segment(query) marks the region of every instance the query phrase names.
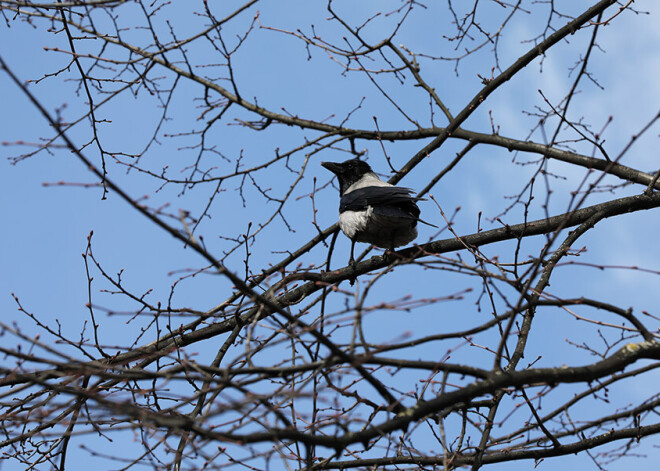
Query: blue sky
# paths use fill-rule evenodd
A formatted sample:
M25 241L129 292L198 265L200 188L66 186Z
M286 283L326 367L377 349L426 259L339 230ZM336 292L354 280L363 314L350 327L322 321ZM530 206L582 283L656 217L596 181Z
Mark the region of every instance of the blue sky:
M92 230L94 254L110 275L122 271L122 281L152 302L168 302L172 284L179 278L206 265L202 259L141 216L113 193L103 200L101 189L56 183L97 183L93 175L65 149L56 149L13 164L11 158L33 148L31 144L51 134L46 122L5 74L0 74L2 104L0 198L6 220L0 247L0 307L5 324L15 323L30 336L41 331L16 308L13 292L25 308L53 327L58 321L64 333L75 338L89 321L86 270L82 257ZM301 42L288 35L257 27L236 56L235 73L243 96L277 112L287 112L312 119L338 121L364 100L347 125L372 129L375 115L382 130L412 127L362 74L342 74L341 66L323 51L312 50L310 60ZM600 127L613 118L606 132L606 149L614 156L658 110L660 67L658 5L644 0L633 5L651 14L624 13L610 26L603 27L589 68L600 86L583 80L570 113ZM571 86L574 75L569 72L586 48L591 30L577 32L503 86L464 124L466 129L491 132L490 115L503 135L523 139L539 119L523 113L544 105L538 90L556 104ZM448 215L460 206L454 229L460 234L474 233L481 210L483 228L499 227L489 220L509 204L505 197L519 193L534 167L512 164L531 158L482 145L431 191ZM319 162L345 159L349 155L334 148L310 156L304 177L297 185L284 216L295 232L277 217L250 248L254 269L279 261L282 251L295 249L315 235L311 200L307 195L332 179ZM650 211L605 221L578 243L589 248L579 261L660 270L660 250L654 242L659 229L657 213ZM587 296L656 313L658 276L627 269L600 270L561 266L552 278L551 291L563 297ZM173 97L160 139L142 158L141 165L157 173L168 165L168 176L184 175L197 153L195 136L172 136L200 129L200 86L182 81ZM475 310L476 291L461 301L443 303L407 313L383 310L365 320L369 339L387 341L409 331L413 335L466 328L488 318L491 312ZM45 24L0 23L0 55L22 80L37 79L66 65L66 55L45 48L67 48L66 37L45 32ZM124 94L100 109L102 143L112 152L138 152L145 146L159 119L158 100L141 87L136 94ZM233 245L220 237L240 237L251 221L264 223L277 207L247 187L243 206L238 179L229 179L222 194L197 230L211 251L219 255ZM530 343L529 362L542 355L539 366L586 363L594 358L569 343L599 342L598 330L566 313L539 311ZM231 160L242 154L246 166L263 162L318 135L277 125L258 135L239 126L220 123L209 136L209 143ZM482 86L479 75L488 76L495 65L488 47L458 64L450 61L423 62L423 72L455 114ZM199 184L182 195L179 188L127 169L110 161L109 174L136 199L148 194L148 206L169 205L166 210L176 215L180 208L200 215L214 187ZM405 296L447 296L474 285L473 280L448 272L434 272L433 277L421 277L418 270L406 267L377 285L368 295L373 305ZM274 28L310 32L311 26L328 41L341 41L341 34L319 2L288 2L258 4L260 25ZM396 38L409 49L455 56L452 43L438 41L435 49L428 41L450 30L450 18L432 8L415 10L414 17ZM78 75L73 68L29 87L51 111L59 107L65 119L73 119L85 109L85 98L71 79ZM178 282L171 299L174 305L206 310L225 299L231 285L221 277L205 274ZM507 29L498 46L500 68L506 68L526 49L544 19L521 14ZM583 178L585 170L552 161L550 170L563 177L553 180L550 214L565 212L569 196ZM381 82L407 113L429 126L428 99L420 89L385 78ZM450 140L401 182L407 187L422 188L466 143ZM124 314L103 316L102 344L125 348L143 321ZM658 166L658 126L638 141L622 163L650 172ZM183 37L205 24L185 2L173 2L159 18L170 20ZM281 164L256 174L257 183L277 196L285 193L296 177ZM653 373L612 391L612 401L631 402L639 394L650 397L660 378ZM336 222L338 195L330 185L315 195L318 225L323 229ZM121 296L101 291L109 288L95 269L94 303L115 311L131 311L136 305ZM359 19L380 8L398 7L399 2L337 3L338 10ZM399 166L423 146L422 142L385 143L388 153ZM359 141L373 167L385 175L388 169L379 143ZM191 45L188 58L198 64L216 63L211 48ZM544 463L547 470L563 464L590 470L590 459L581 455ZM208 152L201 161L221 174L231 172L234 164ZM226 26L229 42L253 20L255 9ZM479 363L484 353L476 348L460 347L451 360ZM333 259L335 267L345 265L350 243L341 235ZM395 18L388 16L364 31L367 37L379 38ZM139 9L130 4L121 8L121 19L128 25L140 22ZM511 245L502 244L484 248L484 253L510 261ZM442 218L432 201L422 203L423 218L442 225ZM244 253L238 250L226 259L227 268L242 274ZM89 126L82 122L70 134L79 145L90 140ZM320 247L302 259L302 264L323 264L327 249ZM128 30L123 39L140 43L150 40L144 31ZM648 439L640 448L657 462L660 456ZM156 68L150 77L171 84L172 75ZM485 23L504 13L489 5L483 13ZM506 223L519 223L522 211L518 207L504 217ZM526 462L491 467L497 469L530 469L530 463ZM418 243L433 237L433 228L421 227ZM609 469L629 469L631 458L612 464ZM586 200L589 205L613 196L599 193ZM641 191L637 186L620 189L617 197ZM84 152L98 164L98 152L90 145ZM409 353L414 358L432 353L424 347ZM306 162L300 153L290 160L296 168ZM560 8L583 7L587 2L565 2ZM532 255L540 242L532 241L524 247ZM592 148L578 143L577 150L591 156ZM447 121L436 111L435 124L443 127ZM213 353L212 347L198 351L200 359ZM238 110L232 116L243 119L255 118ZM531 214L541 218L541 206L534 206ZM220 70L199 68L210 77ZM543 136L536 132L530 139L543 143Z

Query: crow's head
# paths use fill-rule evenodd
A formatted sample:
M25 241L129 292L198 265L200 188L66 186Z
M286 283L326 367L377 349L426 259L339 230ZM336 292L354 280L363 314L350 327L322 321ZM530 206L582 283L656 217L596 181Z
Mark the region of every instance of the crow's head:
M357 158L355 158L341 163L329 162L322 162L321 165L332 172L337 176L340 186L340 194L343 195L346 190L353 184L360 180L364 175L369 173L373 174L371 167L365 162Z

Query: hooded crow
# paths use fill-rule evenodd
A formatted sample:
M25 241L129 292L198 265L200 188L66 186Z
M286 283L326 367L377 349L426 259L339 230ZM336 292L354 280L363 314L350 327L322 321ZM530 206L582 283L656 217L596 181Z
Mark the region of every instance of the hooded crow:
M395 186L383 181L376 175L368 164L357 157L341 163L324 162L320 164L338 177L340 194L339 225L342 231L352 242L351 247L350 264L354 265L354 247L356 242L364 242L380 247L392 250L396 247L407 244L417 238L417 222L424 222L419 219L420 210L416 203L421 199L410 195L414 190Z

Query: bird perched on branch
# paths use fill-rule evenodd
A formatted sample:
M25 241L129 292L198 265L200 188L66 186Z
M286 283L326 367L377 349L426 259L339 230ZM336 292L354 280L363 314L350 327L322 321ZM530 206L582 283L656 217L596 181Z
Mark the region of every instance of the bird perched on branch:
M411 196L413 190L395 186L383 181L376 175L368 164L357 158L340 163L324 162L320 164L338 177L340 194L339 225L342 231L351 241L350 265L355 265L354 256L354 247L356 242L363 242L392 250L396 247L404 245L414 240L417 236L417 223L419 222L436 227L419 219L420 210L416 203L422 198Z

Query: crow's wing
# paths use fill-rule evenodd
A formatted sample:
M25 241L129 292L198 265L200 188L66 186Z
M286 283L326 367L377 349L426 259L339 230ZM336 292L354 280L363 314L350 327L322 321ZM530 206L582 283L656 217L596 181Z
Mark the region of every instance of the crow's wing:
M412 189L393 186L369 186L361 188L355 190L342 196L340 202L340 213L346 211L361 211L366 210L370 205L373 209L374 213L386 216L408 218L417 220L421 211L415 203L420 199L412 196L411 197Z

